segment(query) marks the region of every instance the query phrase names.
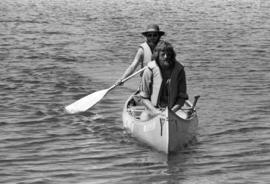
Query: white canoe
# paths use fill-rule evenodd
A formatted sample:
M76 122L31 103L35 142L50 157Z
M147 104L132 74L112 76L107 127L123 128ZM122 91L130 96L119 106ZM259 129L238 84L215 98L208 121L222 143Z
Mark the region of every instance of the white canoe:
M192 114L188 116L187 113L188 110L182 110L177 112L177 114L170 110L171 109L166 108L161 115L158 115L146 121L140 120L140 115L145 109L145 107L141 105L136 105L132 94L126 102L123 111L123 125L126 130L134 137L140 141L143 142L157 150L163 152L167 154L175 152L187 146L191 142L195 139L197 133L198 123L198 119L197 114L195 108ZM190 109L193 105L188 99L182 109Z

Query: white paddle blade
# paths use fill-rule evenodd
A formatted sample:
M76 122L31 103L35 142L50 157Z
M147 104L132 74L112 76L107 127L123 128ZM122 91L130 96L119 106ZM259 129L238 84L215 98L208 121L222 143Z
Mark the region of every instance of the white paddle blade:
M73 114L86 111L87 110L91 107L95 105L98 102L107 94L108 90L109 89L103 89L105 90L98 91L88 95L69 105L65 107L66 112L70 114Z

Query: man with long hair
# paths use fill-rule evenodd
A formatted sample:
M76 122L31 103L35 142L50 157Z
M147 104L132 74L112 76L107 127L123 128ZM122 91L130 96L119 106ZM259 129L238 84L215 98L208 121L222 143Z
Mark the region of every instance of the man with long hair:
M148 68L144 72L142 78L139 95L141 98L141 102L146 106L149 111L148 113L150 116L155 114L160 113L160 109L167 107L175 112L179 110L184 104L188 97L187 93L186 80L184 68L176 59L176 54L172 46L169 42L161 40L157 45L154 50L152 58L152 62L148 63Z

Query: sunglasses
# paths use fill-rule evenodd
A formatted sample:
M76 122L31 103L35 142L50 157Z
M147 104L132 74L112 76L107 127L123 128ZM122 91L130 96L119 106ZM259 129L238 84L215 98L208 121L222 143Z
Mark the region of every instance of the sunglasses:
M158 37L160 35L157 33L148 33L147 32L146 37Z

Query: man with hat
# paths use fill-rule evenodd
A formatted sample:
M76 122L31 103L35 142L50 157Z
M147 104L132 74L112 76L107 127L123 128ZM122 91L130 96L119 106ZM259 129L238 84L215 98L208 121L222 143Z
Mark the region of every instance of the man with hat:
M141 33L145 38L145 42L140 45L138 50L133 61L130 66L126 69L125 73L122 75L121 79L118 80L118 83L121 83L122 79L126 78L134 72L138 66L139 65L141 65L141 69L142 68L147 65L147 63L151 61L153 51L155 47L158 43L160 39L165 33L166 32L160 31L158 24L151 24L149 25L148 25L145 31Z

